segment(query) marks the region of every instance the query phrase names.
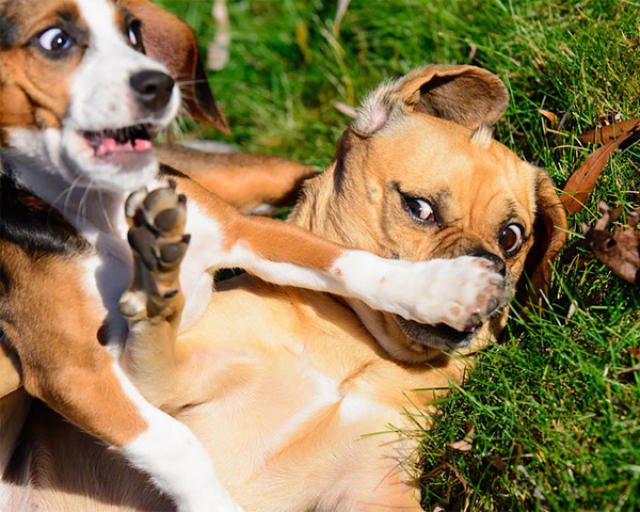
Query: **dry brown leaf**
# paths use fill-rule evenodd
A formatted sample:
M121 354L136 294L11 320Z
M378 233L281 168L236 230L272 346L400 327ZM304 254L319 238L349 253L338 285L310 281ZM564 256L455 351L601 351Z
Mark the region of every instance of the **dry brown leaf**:
M592 144L604 144L625 134L640 124L640 118L637 118L629 120L623 121L601 127L596 127L577 136L583 143Z
M628 229L616 228L612 235L607 228L611 222L615 222L621 216L621 208L611 209L603 202L599 202L599 207L604 214L593 227L583 227L587 245L596 257L610 268L615 274L629 282L640 285L640 231L636 229L640 218L640 209L628 214Z
M558 116L554 113L553 112L541 109L538 109L538 112L550 122L552 127L554 128L558 126L559 120Z
M475 428L473 424L469 424L467 432L463 439L453 443L449 443L449 447L455 450L464 452L472 450L473 439L475 432Z
M582 210L587 199L594 187L603 169L614 150L618 148L623 142L636 133L638 126L637 126L614 140L608 142L588 156L585 161L578 170L574 172L567 182L560 198L569 214L574 214Z

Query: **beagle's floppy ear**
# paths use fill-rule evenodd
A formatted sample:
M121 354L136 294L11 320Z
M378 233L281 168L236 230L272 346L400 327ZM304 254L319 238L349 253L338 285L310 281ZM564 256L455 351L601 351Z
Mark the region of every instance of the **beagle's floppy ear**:
M536 198L536 217L533 231L534 243L526 258L523 273L516 286L516 296L520 304L525 305L531 299L535 304L538 298L538 292L545 291L550 282L551 274L551 264L558 254L565 242L567 234L567 219L565 209L556 193L552 183L546 172L540 169L537 176Z
M503 83L496 75L478 67L466 65L430 65L412 71L399 80L381 85L368 96L360 110L360 114L351 127L358 133L365 136L373 134L385 124L392 114L395 107L400 106L410 112L419 112L452 121L474 130L483 125L494 125L506 109L509 99L507 90Z
M147 0L115 0L119 4L142 22L142 38L146 54L165 65L180 88L184 107L191 117L204 122L226 133L230 132L225 116L215 100L209 86L207 77L199 60L199 52L196 38L191 28L177 17Z

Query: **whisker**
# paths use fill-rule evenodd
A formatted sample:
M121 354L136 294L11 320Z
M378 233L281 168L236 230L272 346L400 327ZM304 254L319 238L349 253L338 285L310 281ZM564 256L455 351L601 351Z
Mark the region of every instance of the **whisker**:
M175 82L178 86L196 84L201 83L205 83L209 84L209 80L207 79L194 79L190 80L179 80Z
M109 232L114 233L114 229L112 224L111 219L107 212L103 202L102 199L102 190L98 190L98 199L103 216L109 229Z

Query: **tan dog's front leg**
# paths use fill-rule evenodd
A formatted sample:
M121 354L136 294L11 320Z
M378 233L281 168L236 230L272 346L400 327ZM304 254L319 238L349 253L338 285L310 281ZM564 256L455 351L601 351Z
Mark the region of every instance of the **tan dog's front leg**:
M171 181L169 187L155 190L149 193L139 192L132 194L126 203L126 214L131 225L128 238L134 257L134 274L131 285L120 301L120 311L129 322L129 333L122 357L122 363L147 399L157 404L167 397L174 386L176 371L175 342L185 301L180 286L179 278L180 264L186 251L190 237L184 234L186 211L186 196L176 194L175 182Z

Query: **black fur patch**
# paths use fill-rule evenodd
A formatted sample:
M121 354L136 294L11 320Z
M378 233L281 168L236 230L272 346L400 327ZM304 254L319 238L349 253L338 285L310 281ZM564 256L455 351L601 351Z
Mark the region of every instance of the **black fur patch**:
M8 50L14 46L17 43L19 34L16 25L15 21L11 18L4 15L0 14L0 49L4 50Z
M187 176L183 173L177 170L176 169L165 164L159 163L159 177L173 177L186 178Z
M71 255L81 253L90 249L90 245L66 220L59 212L28 192L20 188L4 171L0 176L0 240L4 240L15 244L33 256L41 256L49 254Z
M346 130L339 139L336 148L336 152L335 156L336 164L333 177L334 185L334 190L337 194L341 189L345 171L345 162L346 156L350 148L350 130Z

